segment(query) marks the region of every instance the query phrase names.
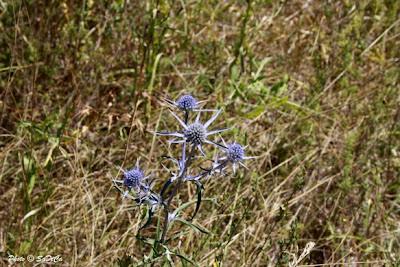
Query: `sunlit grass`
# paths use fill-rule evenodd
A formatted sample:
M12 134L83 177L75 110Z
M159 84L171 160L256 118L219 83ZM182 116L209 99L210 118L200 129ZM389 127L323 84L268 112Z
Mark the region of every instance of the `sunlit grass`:
M17 1L0 1L0 243L1 261L6 263L8 255L61 255L65 265L92 266L153 264L158 267L167 264L165 256L154 255L149 244L135 237L147 211L123 200L112 187L111 179L122 176L119 168L131 168L140 156L142 165L162 181L167 178L159 161L167 151L168 141L155 139L151 132L160 129L174 129L161 102L164 97L174 99L184 91L207 101L204 107L225 109L216 126L237 125L230 133L234 140L248 146L246 153L257 156L248 170L232 177L212 179L205 182L204 202L195 220L196 224L208 230L208 235L176 223L170 232L176 236L169 245L171 251L187 257L185 261L171 253L172 260L178 267L191 261L201 266L287 266L301 255L309 241L316 245L297 266L335 265L398 266L400 247L399 221L400 217L400 131L399 56L400 2L371 0L355 1ZM195 198L196 188L188 186L181 195L183 201ZM143 236L152 235L159 225L156 220ZM191 215L195 205L186 211Z

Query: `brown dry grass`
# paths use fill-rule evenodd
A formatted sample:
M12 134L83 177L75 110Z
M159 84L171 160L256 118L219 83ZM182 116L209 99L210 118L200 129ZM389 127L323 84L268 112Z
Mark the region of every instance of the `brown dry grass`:
M149 131L175 127L159 100L163 96L174 98L183 92L190 92L200 99L208 99L207 107L224 107L224 113L215 125L236 127L227 137L250 145L246 153L260 157L248 163L250 171L241 171L238 175L206 181L205 197L214 201L203 203L196 222L210 230L210 235L201 234L178 224L172 229L183 234L169 246L187 255L201 266L287 266L292 259L289 253L299 256L309 241L317 245L299 266L322 266L315 264L358 266L396 266L400 259L400 192L399 123L400 119L399 64L400 2L372 0L352 1L251 1L250 9L246 1L46 1L0 1L0 86L1 90L0 145L0 248L3 264L9 255L61 255L65 266L109 266L129 254L135 264L149 254L150 248L135 238L144 211L127 202L112 188L111 179L118 174L118 167L131 167L139 156L144 167L162 180L167 178L158 160L167 150L166 139L155 139ZM195 189L189 186L180 193L182 202L194 198ZM142 234L153 236L156 223ZM181 264L178 258L173 258L177 265Z

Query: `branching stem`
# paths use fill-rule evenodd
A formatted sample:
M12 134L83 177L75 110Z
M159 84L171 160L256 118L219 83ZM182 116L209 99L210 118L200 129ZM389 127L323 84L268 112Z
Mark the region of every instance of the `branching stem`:
M163 227L162 236L159 243L163 244L165 240L169 225L169 216L171 209L170 211L172 201L174 197L179 191L180 188L182 184L183 179L186 175L187 170L190 165L192 161L193 155L194 157L195 146L192 146L192 147L188 156L187 160L185 160L184 166L180 176L176 178L178 179L177 183L174 188L173 188L171 193L168 197L166 202L164 202L164 208L165 212L164 219L164 223Z

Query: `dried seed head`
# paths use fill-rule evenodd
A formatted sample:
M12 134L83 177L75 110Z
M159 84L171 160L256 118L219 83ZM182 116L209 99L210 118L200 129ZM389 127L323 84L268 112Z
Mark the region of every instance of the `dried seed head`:
M196 108L198 103L196 99L190 95L182 95L176 102L176 104L181 110L188 111L192 110Z
M233 162L237 162L243 160L244 156L244 151L243 147L239 144L235 143L231 144L230 143L227 147L227 156L229 160Z
M141 184L140 183L144 176L143 172L139 169L137 168L135 168L124 172L124 185L129 188L136 187L137 187Z
M184 131L184 135L186 139L186 141L193 144L193 145L197 145L201 144L205 141L206 137L206 133L207 133L206 129L203 124L196 122L188 126L188 128Z

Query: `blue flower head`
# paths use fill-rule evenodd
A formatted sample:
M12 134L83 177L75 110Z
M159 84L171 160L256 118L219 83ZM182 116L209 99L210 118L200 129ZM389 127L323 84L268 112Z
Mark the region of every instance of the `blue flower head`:
M199 123L200 122L196 122L192 124L187 126L187 129L184 130L184 137L186 138L186 142L192 143L194 145L199 145L203 143L206 139L207 135L207 131L203 124Z
M170 136L177 138L183 138L180 140L173 139L170 143L187 143L198 148L203 155L205 154L201 146L206 143L220 147L225 148L225 147L208 139L208 136L220 133L225 131L229 129L221 129L213 130L209 131L208 128L212 122L216 120L221 111L222 110L218 110L208 121L204 123L204 124L200 122L200 111L197 115L195 122L190 124L181 120L175 113L171 112L171 113L180 124L183 128L183 130L178 132L156 132L157 135Z
M138 159L134 168L127 170L123 170L123 179L119 180L113 179L114 185L123 195L124 198L127 197L134 199L139 204L146 201L155 204L160 199L158 195L154 194L151 189L153 185L152 181L148 181L149 175L147 177L139 166L139 161ZM123 185L128 189L124 190L117 185L119 184ZM134 190L134 196L131 196L129 193Z
M198 104L198 102L193 96L189 95L182 95L176 102L176 106L180 109L184 111L189 111L194 109L197 108Z
M226 150L228 160L232 162L238 162L243 160L244 158L244 149L241 145L236 143L232 143L227 146L227 152Z
M143 172L137 167L130 170L124 172L124 179L123 181L124 185L130 189L139 187L142 180L143 180L144 176Z
M245 147L235 142L234 143L226 144L224 140L222 139L224 146L223 151L224 149L225 154L223 157L219 157L216 153L213 164L213 168L212 168L214 172L219 172L221 173L228 165L232 165L233 171L236 174L236 170L239 165L247 169L249 169L242 163L246 160L254 158L256 157L253 157L245 156Z

